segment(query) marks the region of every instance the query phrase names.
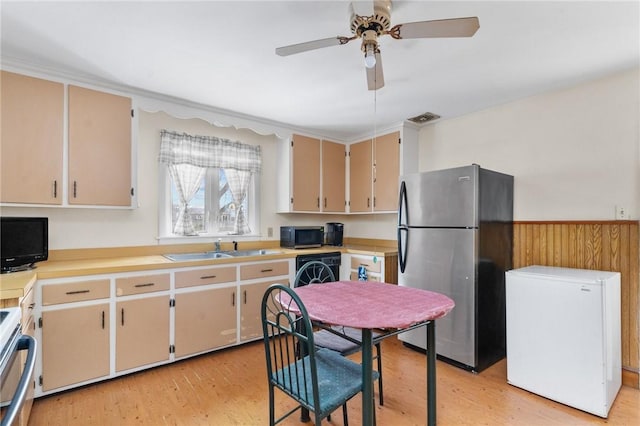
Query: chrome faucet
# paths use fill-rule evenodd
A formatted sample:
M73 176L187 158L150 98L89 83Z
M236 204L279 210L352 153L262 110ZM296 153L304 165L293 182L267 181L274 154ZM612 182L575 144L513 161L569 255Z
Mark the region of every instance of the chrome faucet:
M238 249L238 242L236 241L231 242L233 243L234 251L237 251Z
M217 238L219 239L215 242L215 251L217 252L221 251L221 238Z

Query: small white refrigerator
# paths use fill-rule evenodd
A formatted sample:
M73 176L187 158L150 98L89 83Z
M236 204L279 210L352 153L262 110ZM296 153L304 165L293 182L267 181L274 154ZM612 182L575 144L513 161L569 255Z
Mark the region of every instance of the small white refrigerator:
M555 267L531 266L506 272L507 380L510 384L575 408L606 418L621 385L620 273Z

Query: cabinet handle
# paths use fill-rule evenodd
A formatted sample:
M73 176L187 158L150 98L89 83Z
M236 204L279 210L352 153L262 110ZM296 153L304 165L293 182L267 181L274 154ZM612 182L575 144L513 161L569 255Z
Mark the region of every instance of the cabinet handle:
M72 295L79 294L88 293L91 291L89 290L77 290L75 291L70 291L65 293L68 295Z
M246 306L247 302L247 291L245 290L244 289L243 294L244 303Z
M102 319L102 329L105 329L105 311L103 310L101 315Z
M32 303L28 305L28 309L33 309L35 307L35 303Z
M373 200L373 206L375 209L376 205L376 197L374 197Z
M319 209L320 205L320 197L317 197L317 206Z
M53 198L57 198L57 180L54 180L53 183Z
M235 292L232 292L232 306L235 306Z
M121 308L121 325L124 326L124 308Z
M324 208L328 207L327 206L327 199L325 196L324 201Z
M274 270L271 268L267 269L262 269L261 272L263 273L267 272L271 272Z
M370 199L368 196L367 201L367 206L369 209L370 205Z
M209 275L205 276L201 276L200 279L213 279L217 277L216 275Z
M137 284L133 287L139 288L144 287L154 286L156 284L152 282L150 283Z
M74 181L73 184L73 197L76 198L77 198L77 181Z

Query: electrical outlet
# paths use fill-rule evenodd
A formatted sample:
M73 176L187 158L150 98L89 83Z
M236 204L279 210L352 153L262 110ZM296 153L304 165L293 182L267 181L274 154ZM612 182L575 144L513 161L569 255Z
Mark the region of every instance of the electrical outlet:
M625 220L629 218L629 216L626 208L622 206L617 206L615 207L616 211L616 220Z
M267 236L269 237L273 237L273 229L272 227L268 227L267 230Z

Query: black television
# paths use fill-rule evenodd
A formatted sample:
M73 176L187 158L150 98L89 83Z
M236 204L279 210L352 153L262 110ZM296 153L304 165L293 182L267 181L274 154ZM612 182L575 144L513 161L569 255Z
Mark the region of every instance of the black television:
M0 217L0 255L1 263L0 267L2 273L12 272L25 270L33 268L36 262L43 261L48 259L48 218L44 217Z

